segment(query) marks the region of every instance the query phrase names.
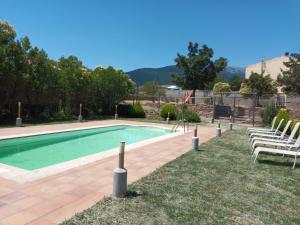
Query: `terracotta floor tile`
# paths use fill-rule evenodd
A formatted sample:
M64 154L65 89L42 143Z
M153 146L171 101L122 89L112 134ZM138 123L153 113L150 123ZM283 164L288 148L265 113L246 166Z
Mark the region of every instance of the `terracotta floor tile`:
M20 211L20 209L14 206L8 205L2 205L0 208L0 220L5 218L6 217L7 217L16 213Z
M27 197L25 198L24 198L20 200L13 202L11 205L15 206L20 209L25 209L30 207L34 205L39 203L41 204L45 201L42 198L38 197Z
M2 220L1 222L6 225L23 225L39 217L38 215L30 213L25 211L22 211L18 213L8 217Z
M1 196L0 198L0 202L8 203L12 203L16 201L24 198L28 196L29 195L24 194L24 193L17 191L13 192L12 192L6 195Z

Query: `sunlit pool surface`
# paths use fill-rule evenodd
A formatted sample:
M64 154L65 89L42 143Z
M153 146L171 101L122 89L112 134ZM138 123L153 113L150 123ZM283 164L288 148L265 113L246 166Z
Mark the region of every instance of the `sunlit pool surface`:
M0 163L1 163L27 170L33 170L79 158L85 156L109 150L119 146L120 141L126 141L126 145L171 133L170 130L152 127L121 125L119 126L114 126L81 130L57 133L16 138L10 139L0 140Z

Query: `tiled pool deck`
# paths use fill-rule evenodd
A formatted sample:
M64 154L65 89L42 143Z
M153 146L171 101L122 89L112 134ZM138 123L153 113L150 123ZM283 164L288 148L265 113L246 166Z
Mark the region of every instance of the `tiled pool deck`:
M0 225L37 224L42 225L57 224L69 218L75 214L93 205L103 197L111 194L112 188L112 171L117 165L117 156L112 156L81 166L51 175L37 180L20 183L0 177ZM192 132L188 133L142 146L126 153L125 158L125 166L128 171L128 181L130 183L148 174L168 162L178 157L191 149L191 142ZM36 126L17 128L4 128L0 129L0 137L11 135L20 135L28 133L32 133L95 126L120 124L120 123L136 125L167 126L158 124L141 122L114 120L99 121ZM201 143L206 141L215 136L215 129L211 127L198 126L198 134Z

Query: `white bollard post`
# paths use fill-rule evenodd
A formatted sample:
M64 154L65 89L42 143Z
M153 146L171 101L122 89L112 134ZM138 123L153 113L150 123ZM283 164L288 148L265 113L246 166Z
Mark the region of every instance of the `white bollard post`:
M124 161L125 147L125 143L126 142L122 141L120 147L118 168L114 169L113 174L113 189L112 196L115 197L123 197L126 195L127 189L127 171L124 167Z
M80 102L80 109L78 119L79 122L82 122L82 105Z
M21 102L18 102L18 117L16 119L16 127L21 127L22 125L21 110Z
M117 107L118 109L118 105L115 105L115 120L119 119L118 118L118 112Z
M193 151L197 151L199 146L199 138L197 136L197 126L194 130L194 136L192 138L192 149Z
M166 119L167 123L168 125L170 121L169 114L170 116L170 114L168 111L168 115Z

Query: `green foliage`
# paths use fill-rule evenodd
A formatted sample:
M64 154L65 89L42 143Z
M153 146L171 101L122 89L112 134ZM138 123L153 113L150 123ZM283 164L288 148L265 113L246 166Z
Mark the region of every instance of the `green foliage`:
M272 95L277 93L277 88L276 84L270 77L270 75L259 74L257 73L252 73L249 78L244 81L241 85L240 93L245 97L249 97L249 95L255 94L256 97L268 96L272 96Z
M282 74L278 76L278 83L283 86L284 86L283 90L288 93L296 94L300 94L300 54L292 54L288 62L284 62L283 64L287 67L287 70L282 70Z
M279 109L272 101L272 104L267 106L263 111L262 109L261 115L263 124L266 126L266 125L270 125L271 124L273 119L277 114L279 110Z
M162 108L160 112L160 116L165 119L168 117L168 112L169 114L170 121L171 120L175 120L177 116L178 111L174 105L168 103L166 104L165 104Z
M133 106L133 116L139 118L145 118L145 113L143 108L142 107L142 106L139 101L138 101L134 103Z
M63 110L56 112L55 114L54 112L53 118L56 120L61 121L65 120L69 120L72 118L69 116L67 116Z
M213 49L208 47L207 45L203 45L200 49L198 43L194 43L190 42L188 46L188 52L187 56L183 55L177 54L177 58L175 59L176 65L183 73L183 75L173 75L173 82L184 89L190 89L194 91L198 89L205 89L209 84L211 82L216 78L218 72L221 72L227 65L227 60L222 57L212 62L212 59L214 54Z
M293 119L289 114L287 109L283 108L282 108L278 111L277 118L277 119L275 123L275 127L276 129L282 119L284 119L284 120L280 128L281 132L283 130L286 125L288 121L289 120L293 120ZM290 133L290 128L289 131Z
M234 75L228 79L228 82L232 91L239 91L242 83L243 83L244 79L244 78L238 75Z
M122 117L133 117L133 105L129 104L119 104L118 107L118 115Z
M142 91L147 95L152 96L152 100L153 102L155 101L155 97L162 96L166 95L165 94L165 93L164 89L160 88L160 86L158 82L156 81L150 81L146 83L143 86Z
M226 92L226 93L231 92L230 85L227 83L219 82L215 84L213 88L213 92L214 94L218 94Z
M201 122L201 118L199 117L197 113L189 110L184 111L183 113L179 113L177 114L177 118L180 119L184 118L185 120L189 122L193 122L196 123Z

